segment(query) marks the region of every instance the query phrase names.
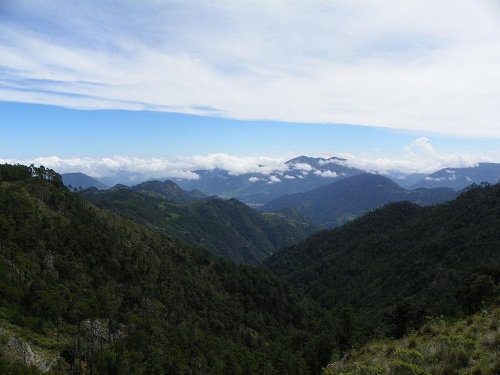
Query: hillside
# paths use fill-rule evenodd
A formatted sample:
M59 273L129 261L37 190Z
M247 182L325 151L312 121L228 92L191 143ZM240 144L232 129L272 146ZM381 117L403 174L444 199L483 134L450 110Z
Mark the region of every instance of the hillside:
M484 310L465 319L454 320L450 319L435 319L428 322L417 330L398 340L382 339L372 341L357 349L351 351L343 358L335 358L325 371L323 375L407 374L411 375L440 374L460 374L494 375L500 373L500 359L498 355L500 348L500 308L496 307Z
M235 199L226 200L217 198L210 198L195 201L184 193L177 193L177 197L186 197L184 204L165 200L163 195L146 191L144 183L130 188L116 188L106 191L88 190L81 193L83 197L100 206L152 227L180 240L206 248L214 254L238 263L257 264L280 248L294 244L316 231L316 227L302 219L280 213L266 214L259 213ZM186 199L192 199L187 204ZM154 182L147 182L148 186Z
M332 332L325 315L314 304L267 271L245 266L236 266L212 256L205 251L189 247L138 224L98 208L64 189L58 175L50 171L7 166L0 168L0 323L0 365L5 368L7 359L31 360L34 350L55 373L128 374L192 374L196 373L229 374L257 373L264 374L298 374L317 373L328 359L332 344L329 338Z
M387 177L373 174L362 174L346 178L307 192L287 195L280 197L265 204L260 209L267 212L277 211L289 208L294 209L316 224L328 227L338 226L373 209L392 202L407 201L422 205L426 205L443 202L455 198L457 194L453 190L444 188L408 190L401 187Z
M488 298L491 286L497 283L500 266L500 237L497 232L500 225L500 185L475 187L449 203L433 207L422 207L409 203L395 203L370 213L337 229L322 232L293 247L280 251L266 261L267 267L310 295L326 308L338 311L350 305L364 332L400 333L409 327L417 326L425 315L453 314L476 310L483 299ZM389 316L399 316L400 322L394 327Z
M61 175L64 185L72 189L80 190L89 188L94 187L100 190L106 190L110 187L100 181L83 173L66 173Z
M167 200L170 201L180 203L185 203L192 202L197 199L196 197L191 195L180 188L177 184L172 181L168 180L164 181L153 180L151 181L147 181L131 187L131 190L146 195Z

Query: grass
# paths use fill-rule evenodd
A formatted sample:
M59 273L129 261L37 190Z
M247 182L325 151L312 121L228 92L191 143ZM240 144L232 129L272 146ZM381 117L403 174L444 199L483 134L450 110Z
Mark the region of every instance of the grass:
M500 307L494 307L482 311L468 318L456 320L435 319L428 322L417 331L413 332L398 340L382 339L372 341L360 348L347 353L345 357L331 363L324 371L324 375L464 375L468 374L479 375L500 375Z

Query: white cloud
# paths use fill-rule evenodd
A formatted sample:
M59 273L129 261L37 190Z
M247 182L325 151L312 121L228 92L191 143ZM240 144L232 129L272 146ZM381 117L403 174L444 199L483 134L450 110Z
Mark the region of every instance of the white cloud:
M20 1L3 3L0 19L0 100L53 104L79 108L117 108L137 110L143 109L213 115L243 119L267 119L302 122L335 122L443 132L457 134L500 137L500 69L500 6L497 1L410 0L402 2L394 0L310 1L205 2L198 0L184 1L168 0L157 2L68 2L60 0L38 2Z
M269 183L277 183L281 182L281 179L273 175L272 175L270 176L269 177Z
M408 173L417 172L430 173L448 167L469 167L481 162L495 162L492 158L486 155L461 153L460 154L439 152L432 145L428 138L422 137L417 139L408 146L404 148L404 153L396 157L383 157L370 155L364 156L349 154L341 154L341 156L347 159L347 165L365 170L375 171L383 173L393 171L410 172Z
M404 149L408 152L423 152L431 155L435 154L435 151L428 138L426 137L419 137L408 146Z
M294 163L296 164L292 164L292 168L298 170L302 171L303 172L307 172L305 173L306 175L308 171L309 172L313 170L313 167L310 165L306 163Z
M285 180L286 179L291 179L289 180L294 179L295 179L295 177L291 175L284 175Z
M48 156L31 159L0 159L0 163L14 163L42 165L53 169L60 173L77 172L82 172L94 177L111 176L123 171L137 173L144 178L165 177L195 179L200 177L193 171L200 170L213 170L218 168L226 170L232 175L240 175L248 173L258 173L263 177L249 176L249 182L256 182L260 178L272 183L281 182L280 176L285 179L302 178L309 173L332 178L339 176L331 170L320 171L313 168L308 164L303 163L287 166L286 158L272 157L247 157L224 154L209 154L169 158L146 158L127 156L63 158L56 156ZM384 173L392 171L430 173L444 168L469 167L481 162L499 162L485 155L456 154L438 152L433 146L428 138L419 138L403 149L401 155L393 157L375 157L371 155L359 155L342 153L338 155L346 159L345 165L369 171ZM302 171L295 177L286 173L292 169Z
M247 173L260 173L265 176L278 171L288 170L283 158L259 157L245 157L223 154L208 154L185 157L167 158L146 158L123 156L102 157L63 158L56 156L50 156L24 160L16 159L0 159L0 163L14 163L42 165L53 169L60 173L82 172L94 177L100 177L114 175L121 171L139 173L145 178L156 177L167 177L193 179L199 179L198 174L192 172L198 170L213 170L218 168L226 170L233 175L239 175ZM249 181L254 182L254 177L250 177ZM276 178L272 175L272 180Z
M338 177L338 174L336 172L328 170L324 171L317 170L313 173L316 175L327 178L334 178Z

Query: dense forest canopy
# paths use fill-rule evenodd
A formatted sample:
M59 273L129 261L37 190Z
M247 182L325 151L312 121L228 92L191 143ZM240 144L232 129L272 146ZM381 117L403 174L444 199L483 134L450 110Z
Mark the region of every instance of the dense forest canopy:
M409 203L395 203L374 211L351 223L330 231L324 231L295 246L280 251L266 261L268 268L303 290L325 308L339 311L343 306L351 305L363 329L371 334L379 332L400 335L409 327L417 326L426 315L469 313L478 309L484 301L491 299L500 274L500 185L490 186L486 184L473 187L452 202L432 207L422 207Z
M41 178L24 167L1 166L0 190L0 320L3 326L57 356L56 372L99 374L184 374L190 373L240 374L297 374L318 373L328 360L333 346L332 324L328 316L313 303L266 270L234 265L212 256L205 251L187 246L147 228L97 208L64 188L58 178Z
M63 187L59 174L45 168L0 165L0 374L37 374L43 369L60 374L318 374L332 357L337 360L367 339L386 335L400 338L410 329L417 329L431 315L465 316L491 304L498 297L500 276L499 260L500 186L475 186L448 204L425 208L409 203L396 203L374 211L337 229L321 232L294 246L283 249L268 259L264 268L236 265L216 257L203 249L187 245L156 230L97 207Z
M97 205L163 232L172 237L196 246L204 247L214 254L236 263L249 264L257 264L280 248L294 244L315 232L317 228L298 215L279 213L259 213L236 199L224 199L213 197L194 199L172 182L149 181L132 187L118 187L108 190L87 189L80 193L83 197Z

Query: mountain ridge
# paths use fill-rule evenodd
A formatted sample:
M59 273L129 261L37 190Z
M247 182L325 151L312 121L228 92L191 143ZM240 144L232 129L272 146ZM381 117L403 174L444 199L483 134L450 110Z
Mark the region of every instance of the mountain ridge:
M280 248L297 242L317 230L315 226L297 216L289 216L285 213L265 214L256 211L235 199L228 200L216 197L194 199L173 183L149 182L131 187L115 187L107 191L87 190L79 193L86 199L103 208L108 209L188 243L206 248L214 254L239 263L257 264ZM164 190L165 186L174 187L175 195L170 189Z
M260 210L267 212L277 211L288 208L293 208L312 221L325 227L331 227L340 225L371 210L386 204L399 201L409 201L424 205L438 203L455 198L457 194L450 189L443 188L408 190L403 188L387 177L376 174L365 173L342 179L307 192L282 196L263 205Z

